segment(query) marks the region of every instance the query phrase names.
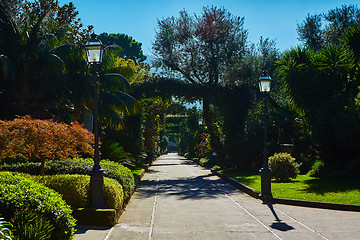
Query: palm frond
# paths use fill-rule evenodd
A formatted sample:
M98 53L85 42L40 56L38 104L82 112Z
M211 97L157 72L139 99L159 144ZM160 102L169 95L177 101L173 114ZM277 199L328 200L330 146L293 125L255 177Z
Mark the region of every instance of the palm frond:
M341 41L347 45L353 52L355 55L356 56L360 56L360 20L359 22L350 27L344 31L343 35L340 37L340 41Z
M112 73L108 73L110 74L105 74L101 76L101 84L103 88L107 90L112 92L116 91L129 92L131 91L131 86L130 84L125 77L120 74Z
M67 82L64 74L65 74L66 67L64 61L58 56L54 54L48 54L39 59L39 66L42 66L39 79L41 86L55 94L63 92L68 88L68 82Z
M27 45L26 49L31 52L35 51L39 43L39 39L42 36L41 29L45 22L48 21L50 14L50 12L52 11L48 10L39 17L30 31L27 35L27 39L26 43Z
M343 47L339 45L330 45L325 47L319 52L319 56L318 63L319 69L323 70L327 72L347 72L349 69L352 57L350 53Z
M104 111L105 109L101 109L100 112L100 124L116 131L121 130L125 128L125 125L124 118L121 116L116 112L111 109L107 109L108 110Z
M116 93L116 95L109 93L101 91L99 94L102 109L103 108L109 108L116 112L120 115L124 116L125 115L133 115L139 112L140 110L139 104L136 99L129 95L125 93L119 92Z
M1 6L0 9L0 53L7 55L8 57L12 57L16 55L17 54L9 54L14 52L18 53L20 50L21 43L20 42L20 33L18 29L9 12L9 8Z
M128 115L133 115L131 116L141 113L141 106L139 101L133 97L126 93L119 91L118 90L115 94L118 98L122 99L127 106L127 108L126 110Z
M55 49L58 44L59 40L57 38L54 34L43 34L45 35L41 35L37 40L37 47L38 45L40 55L46 53L44 54L51 52Z
M11 59L4 55L0 55L0 86L5 87L7 88L12 86L13 88L16 84L17 80L17 74L16 67Z

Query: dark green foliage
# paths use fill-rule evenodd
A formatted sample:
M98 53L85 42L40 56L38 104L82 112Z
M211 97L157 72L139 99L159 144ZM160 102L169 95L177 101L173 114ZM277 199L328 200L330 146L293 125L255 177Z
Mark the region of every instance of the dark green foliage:
M200 166L208 168L211 168L216 165L217 161L216 163L216 159L212 158L201 158L199 161Z
M73 158L75 159L61 160L56 160L48 162L45 167L45 175L70 174L79 174L88 175L92 168L94 163L92 159ZM105 176L116 180L122 185L124 192L124 199L128 198L135 187L134 178L131 170L118 163L106 160L102 160L100 164L105 171ZM0 169L3 171L13 171L27 173L37 175L40 171L40 163L36 163L28 162L29 163L18 164L4 165L0 165Z
M245 149L242 147L244 143L244 129L245 121L250 105L251 94L249 88L242 86L230 85L226 86L226 90L216 99L215 104L222 119L222 133L224 136L224 149L226 156L224 164L232 167L236 167L239 169L250 169L250 163L249 159L244 158L243 154Z
M142 49L142 44L138 42L137 42L131 37L125 34L115 34L101 33L98 37L102 42L105 46L116 45L120 47L121 49L119 55L119 57L121 57L125 59L131 59L135 61L137 63L142 62L146 60L146 56L144 56L141 47Z
M269 167L271 168L272 172L272 177L276 179L278 181L287 181L291 178L296 178L299 173L299 168L300 166L290 154L286 153L277 153L270 157L269 158Z
M78 13L73 3L65 4L60 6L58 1L53 0L49 1L44 0L28 1L6 1L2 0L0 8L0 61L1 75L0 90L3 94L0 97L0 102L3 107L0 110L0 117L10 119L18 115L31 115L38 118L51 118L58 113L56 104L61 102L60 97L68 93L64 62L54 53L54 49L61 44L70 43L78 43L88 36L93 27L84 28L79 18L77 17Z
M73 239L75 220L71 215L71 209L62 199L60 194L40 184L25 178L18 174L6 172L2 172L0 175L0 214L7 219L13 219L17 211L21 211L25 209L31 209L39 218L43 218L43 220L36 220L33 224L41 224L45 229L49 228L48 221L54 228L50 239L61 240ZM21 228L21 226L14 226L15 230L14 234L17 228Z
M299 40L303 42L305 45L310 47L315 50L319 50L322 46L324 41L323 37L323 33L321 30L322 25L321 20L322 22L321 16L317 15L312 15L308 14L306 18L302 23L297 26L297 31L299 36Z
M66 174L62 174L59 175L35 176L31 178L38 182L39 182L61 194L66 202L68 204L72 207L79 208L84 208L89 207L90 176L86 175L71 174L71 175ZM123 201L123 192L122 187L118 181L105 177L104 182L105 202L108 208L118 209L122 207Z
M313 50L318 51L322 48L330 44L337 44L345 30L360 20L360 9L355 5L343 5L339 8L332 9L325 13L316 14L312 15L308 14L306 18L302 23L297 25L297 31L299 36L299 40L303 42L305 45Z
M33 209L26 209L21 209L15 212L14 216L11 221L14 226L16 226L16 230L14 232L14 240L20 240L24 239L31 240L42 240L51 239L54 230L54 226L47 220L43 218L32 210Z
M326 166L335 169L345 169L348 162L359 156L359 139L358 137L360 133L359 114L356 110L354 99L358 91L356 84L348 78L352 67L353 59L349 51L346 47L339 45L330 45L322 48L318 53L305 48L295 48L285 52L282 58L279 62L279 74L282 78L283 87L288 92L300 114L303 110L303 118L308 121L309 127L309 132L312 138L312 148L318 148L320 151L320 157L324 162Z
M108 140L101 143L101 157L105 159L119 163L132 168L135 168L136 164L136 159L132 157L132 154L124 151L124 147L120 146L118 142L113 142L110 140Z
M314 162L311 168L311 169L308 173L309 176L314 177L319 177L321 176L321 172L324 168L324 163L322 161L318 160Z
M195 93L190 97L201 96L203 111L203 119L210 137L210 145L213 151L217 153L219 161L223 162L225 155L221 140L220 131L217 125L217 120L211 108L212 100L217 97L217 91L225 73L235 61L243 56L246 52L247 36L247 31L244 27L244 18L238 17L233 15L225 9L213 6L211 7L204 7L201 15L192 16L184 10L180 11L179 17L169 17L158 21L158 28L155 35L155 39L153 46L154 53L158 64L165 72L182 79L190 85L187 91ZM194 90L199 87L203 89L208 88L208 92L198 91ZM178 89L170 89L169 94L176 90Z
M180 80L161 78L157 78L152 80L141 83L135 83L132 85L134 90L133 95L139 97L149 97L157 95L162 97L177 96L182 97L187 100L191 101L208 97L210 98L210 103L214 104L218 109L223 122L223 129L225 136L225 151L231 165L246 166L248 159L239 159L239 154L241 150L239 147L243 140L242 136L245 118L250 104L250 100L252 96L251 92L248 86L235 84L229 84L225 85L219 84L210 86L201 84L189 83ZM181 140L179 144L181 154L190 153L189 157L195 157L198 149L198 145L201 141L200 136L203 130L200 131L199 121L200 117L198 112L196 116L189 109L187 119L182 121L180 129Z
M159 147L162 154L163 154L167 152L167 148L169 143L169 141L168 137L164 135L165 133L165 132L163 129L160 133L160 138Z
M179 152L182 156L186 154L186 157L193 158L199 156L199 145L201 141L201 134L204 130L202 125L200 122L201 116L199 111L195 108L187 109L186 118L181 119L183 120L179 124L180 128L179 129Z
M12 234L10 228L11 228L10 224L6 221L5 222L4 218L0 217L0 240L12 240Z

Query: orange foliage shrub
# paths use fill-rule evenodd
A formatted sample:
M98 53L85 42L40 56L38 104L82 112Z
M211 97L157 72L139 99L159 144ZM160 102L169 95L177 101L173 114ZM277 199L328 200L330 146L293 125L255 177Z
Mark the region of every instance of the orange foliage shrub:
M93 151L94 137L92 133L85 129L79 124L75 122L70 125L62 123L58 123L50 120L44 120L32 119L28 116L24 116L10 121L0 121L0 160L5 158L26 160L31 159L65 159L70 157L93 156Z

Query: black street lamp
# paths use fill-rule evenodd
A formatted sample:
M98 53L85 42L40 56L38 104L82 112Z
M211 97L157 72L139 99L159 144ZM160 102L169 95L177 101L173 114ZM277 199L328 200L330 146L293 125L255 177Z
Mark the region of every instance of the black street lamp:
M93 129L95 138L94 155L94 165L90 173L91 178L90 183L90 208L106 208L104 200L104 171L100 165L99 142L99 134L98 111L98 78L99 80L98 68L102 62L102 59L104 47L99 39L97 39L97 34L93 33L90 40L85 44L85 48L87 57L87 60L91 67L93 80L94 80L94 102L93 125Z
M260 196L263 197L272 197L271 188L271 169L269 168L268 161L267 137L267 100L268 96L267 96L270 91L271 87L271 78L268 74L266 70L265 69L259 79L259 84L260 92L264 94L264 142L263 161L263 165L261 169L260 168L261 178L261 191Z

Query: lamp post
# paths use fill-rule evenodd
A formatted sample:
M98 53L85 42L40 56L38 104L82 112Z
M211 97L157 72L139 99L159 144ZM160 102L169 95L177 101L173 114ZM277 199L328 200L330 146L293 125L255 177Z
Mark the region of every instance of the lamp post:
M272 197L271 188L271 169L269 168L268 161L267 137L267 96L271 88L271 78L268 74L266 70L265 69L259 79L259 84L260 92L264 94L264 140L263 161L263 165L261 169L260 168L261 178L261 191L260 196L263 197Z
M90 173L91 180L90 181L90 208L106 208L104 200L104 171L100 165L99 142L99 134L98 111L98 80L99 78L98 69L102 61L103 50L104 48L101 42L97 37L97 36L94 32L85 45L87 60L91 67L92 75L94 83L94 102L93 125L93 129L95 138L94 155L94 165Z

